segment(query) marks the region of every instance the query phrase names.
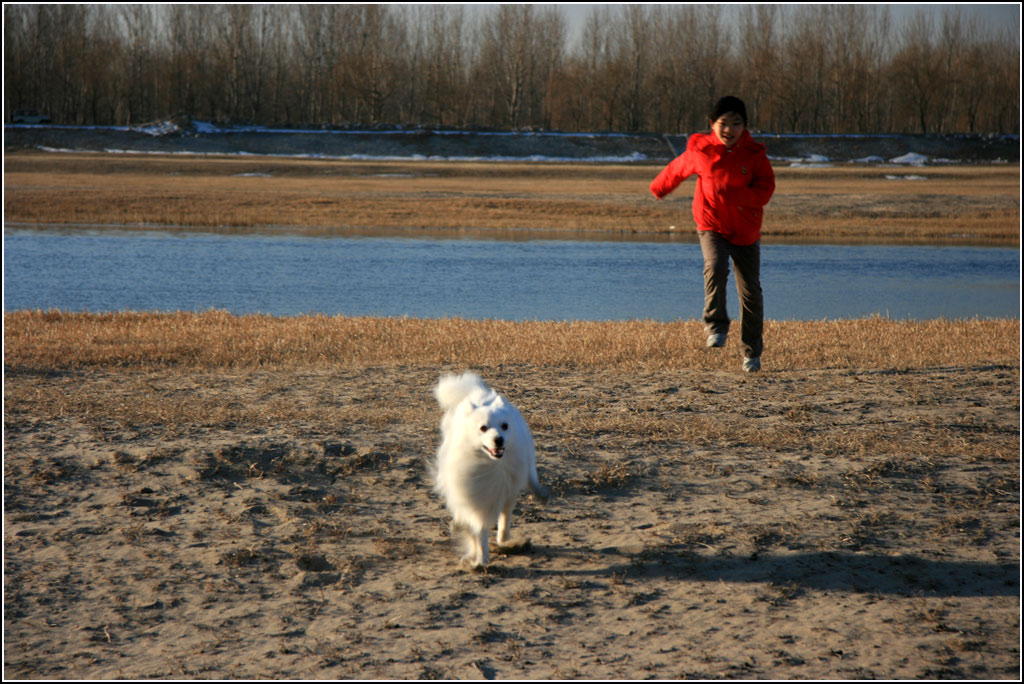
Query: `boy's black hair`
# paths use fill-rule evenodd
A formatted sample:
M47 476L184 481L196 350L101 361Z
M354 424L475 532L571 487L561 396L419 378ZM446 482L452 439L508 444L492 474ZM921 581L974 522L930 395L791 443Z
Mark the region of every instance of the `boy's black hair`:
M747 114L744 102L739 98L732 96L727 96L718 100L714 107L709 114L709 118L711 122L715 122L722 116L729 113L735 113L741 117L745 127L747 124Z

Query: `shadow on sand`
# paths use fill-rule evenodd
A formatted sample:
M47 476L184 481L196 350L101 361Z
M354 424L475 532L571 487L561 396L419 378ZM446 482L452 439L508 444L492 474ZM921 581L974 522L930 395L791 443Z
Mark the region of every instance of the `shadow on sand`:
M690 582L763 583L829 591L924 597L951 597L1020 596L1020 562L986 563L952 560L934 560L911 555L884 555L835 551L776 554L764 553L756 556L702 555L682 547L632 553L615 548L599 549L600 558L617 557L624 559L605 566L553 571L542 567L505 568L500 573L506 577L551 575L606 577L618 576L638 580L646 578L675 578ZM579 552L550 547L534 547L533 552L536 556L572 555L581 559Z

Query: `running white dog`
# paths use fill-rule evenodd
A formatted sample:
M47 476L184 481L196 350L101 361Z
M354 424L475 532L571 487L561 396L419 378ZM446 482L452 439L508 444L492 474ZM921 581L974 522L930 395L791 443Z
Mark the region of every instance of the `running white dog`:
M451 531L464 545L463 561L475 570L485 567L489 560L488 531L497 523L497 548L508 551L524 547L528 541L512 541L510 534L510 516L520 493L529 487L534 496L544 502L549 496L548 490L539 484L532 435L520 412L503 397L494 391L475 373L467 372L460 376L448 375L442 377L435 390L435 396L445 413L441 423L442 440L434 465L434 489L444 500L453 518Z

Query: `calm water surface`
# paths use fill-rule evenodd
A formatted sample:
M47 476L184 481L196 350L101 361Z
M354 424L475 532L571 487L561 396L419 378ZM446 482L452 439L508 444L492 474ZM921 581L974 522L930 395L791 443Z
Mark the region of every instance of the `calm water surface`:
M28 230L6 228L4 238L4 310L56 308L73 311L155 310L160 311L222 309L238 314L261 313L284 316L312 313L436 318L450 316L520 320L673 320L699 317L703 304L702 261L696 242L502 241L498 240L224 235L197 233ZM762 249L762 280L768 318L778 320L836 319L881 314L896 318L1019 317L1020 307L1020 251L1004 248L765 244ZM730 314L739 315L733 283L730 276Z

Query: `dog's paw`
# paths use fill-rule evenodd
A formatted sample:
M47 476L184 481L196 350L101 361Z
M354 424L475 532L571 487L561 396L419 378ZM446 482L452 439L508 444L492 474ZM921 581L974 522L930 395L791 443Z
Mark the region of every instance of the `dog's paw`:
M483 573L487 572L487 565L468 558L465 558L460 561L459 566L460 569L467 572L478 573Z
M511 539L501 543L496 543L493 549L494 553L498 554L511 555L526 553L532 551L532 544L529 538L522 538L518 539Z

